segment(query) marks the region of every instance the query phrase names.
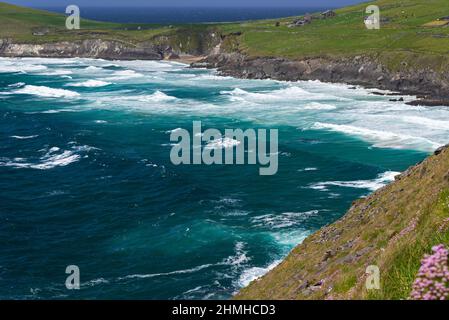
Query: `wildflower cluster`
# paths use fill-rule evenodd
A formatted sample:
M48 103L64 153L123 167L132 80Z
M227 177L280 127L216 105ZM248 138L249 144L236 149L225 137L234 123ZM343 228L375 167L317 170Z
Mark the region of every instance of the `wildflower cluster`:
M432 247L433 254L429 255L425 255L424 259L421 262L421 266L411 292L411 299L418 300L445 300L449 298L449 275L448 260L449 252L443 244Z

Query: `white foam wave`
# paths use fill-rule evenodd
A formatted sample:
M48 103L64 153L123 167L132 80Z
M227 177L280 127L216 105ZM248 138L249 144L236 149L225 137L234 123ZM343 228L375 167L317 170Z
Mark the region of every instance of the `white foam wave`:
M76 110L72 109L49 109L51 110L47 110L40 112L30 112L30 114L38 113L45 114L55 114L65 112L76 112Z
M300 224L309 218L318 214L320 212L317 210L311 210L304 212L287 212L279 214L267 214L259 216L254 217L250 220L254 227L260 227L272 229L279 229L292 227Z
M209 268L216 265L217 264L206 264L198 266L197 266L193 268L185 269L162 273L146 274L138 274L128 275L123 277L119 277L118 280L133 279L143 279L157 277L162 276L166 276L184 274L197 272L207 268Z
M281 260L277 260L265 267L252 267L245 270L240 276L238 280L238 285L241 287L245 287L251 283L251 282L260 278L267 273L273 269L283 261Z
M180 128L174 128L176 129L169 130L164 133L168 133L167 134L175 133L184 129Z
M146 95L142 97L144 101L155 101L153 102L169 101L175 100L178 98L171 96L170 96L160 91L157 91L150 95Z
M16 83L8 85L8 87L12 87L14 88L21 87L25 86L25 83L23 82L20 82Z
M235 251L235 255L229 257L224 260L221 264L233 266L239 266L250 261L250 259L247 255L247 253L244 249L245 243L241 242L237 242L235 245L234 249Z
M110 85L112 83L99 80L87 80L87 81L75 83L69 84L66 86L81 87L101 87Z
M85 68L84 71L90 71L97 72L102 70L102 68L95 66L89 66Z
M309 188L324 191L328 191L327 187L329 186L346 187L350 188L367 189L373 191L375 191L383 187L394 180L395 178L401 172L388 171L378 175L375 179L371 180L342 181L335 181L321 182L310 185Z
M337 108L337 107L333 105L320 103L316 102L312 102L312 103L307 104L302 108L305 110L333 110Z
M10 167L20 169L32 169L45 170L52 169L56 167L63 167L78 161L81 159L80 152L88 152L96 148L88 146L79 146L75 145L69 150L62 150L58 147L53 147L47 150L40 150L46 153L39 158L37 162L27 162L27 159L21 158L7 159L9 158L0 158L0 166Z
M349 99L329 95L322 93L313 93L297 86L290 86L285 88L269 91L251 92L238 88L231 91L221 91L220 94L230 96L230 101L247 101L259 103L288 101L311 100L319 100L332 98L338 100L347 100ZM326 108L330 110L331 106L323 104L320 106L317 104L308 104L309 109Z
M303 169L298 169L298 172L304 172L313 171L317 171L318 169L319 168L312 167L308 167Z
M109 280L102 278L97 278L99 279L94 279L81 284L81 287L91 287L96 286L102 284L108 284L109 282Z
M152 94L136 95L131 95L124 93L120 96L110 96L102 97L95 100L108 107L118 102L123 103L128 103L127 106L129 108L135 108L139 110L152 110L155 106L155 101L160 103L176 101L177 99L176 97L170 96L160 91L157 91ZM146 103L154 103L152 104L144 104Z
M12 58L23 63L32 64L36 64L55 65L62 65L75 64L79 63L83 59L79 58L40 58L27 57L23 58ZM91 61L95 61L95 59L88 59Z
M449 121L433 119L423 117L415 116L405 116L401 118L403 121L414 124L426 127L431 129L435 129L449 131Z
M345 125L325 123L315 122L311 129L335 131L360 137L370 142L374 143L373 147L400 149L414 149L432 151L442 145L423 137L418 137L386 131L375 130L349 125Z
M58 70L54 70L46 72L40 72L39 75L56 76L61 76L73 74L73 72L69 70L59 69Z
M46 70L47 68L46 66L39 64L36 65L32 64L27 64L23 63L18 60L14 60L6 61L4 59L0 65L0 73L21 73L36 72Z
M63 89L57 89L44 86L25 85L27 86L24 87L19 89L12 92L12 93L17 94L23 94L34 95L42 97L55 98L62 98L60 97L69 98L74 98L79 96L79 93L76 92Z
M38 135L22 136L14 135L10 137L12 138L19 139L19 140L32 139L38 137Z
M204 80L211 81L209 80L215 81L232 80L234 80L234 78L227 76L223 76L212 74L204 74L195 77L195 80Z
M158 277L163 276L167 276L187 274L193 273L209 268L217 266L225 266L238 267L242 264L247 262L251 259L246 256L246 252L244 250L244 242L237 242L234 249L235 251L235 255L230 256L220 262L200 265L192 268L177 270L169 272L158 273L146 274L135 274L117 278L117 280L136 279L142 279Z
M298 228L294 228L286 230L281 230L277 232L271 234L277 244L282 245L285 249L290 250L296 246L304 241L310 234L310 229L309 231L296 227Z
M239 145L241 142L237 140L229 138L230 137L225 137L217 139L216 139L208 143L205 148L208 149L221 149L232 148Z
M108 79L113 80L125 80L134 78L143 77L144 75L133 70L118 70L120 71L115 71L112 76L108 77Z

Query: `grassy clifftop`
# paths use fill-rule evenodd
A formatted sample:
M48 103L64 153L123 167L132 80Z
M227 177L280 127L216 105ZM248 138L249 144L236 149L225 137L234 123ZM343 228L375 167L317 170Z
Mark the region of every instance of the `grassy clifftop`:
M114 40L127 42L131 45L145 41L150 40L155 36L165 34L173 30L167 26L151 24L122 24L96 21L81 19L81 30L67 30L65 26L66 17L62 11L60 14L12 5L4 2L0 2L0 38L4 39L8 38L19 43L44 43L62 41L69 41L100 38L104 40ZM46 34L42 35L32 35L37 31L46 30ZM81 9L81 18L82 16L82 7ZM141 30L137 30L139 26Z
M312 55L343 54L352 54L395 50L443 54L449 53L449 28L442 26L428 27L427 24L449 14L449 3L445 0L377 0L336 10L336 17L325 19L314 19L311 24L300 27L289 28L288 24L294 19L289 18L253 21L239 23L187 25L198 30L213 26L218 27L223 34L242 33L238 38L241 50L251 55L266 56L282 56L290 58L299 58ZM125 37L132 40L140 41L152 36L169 30L168 26L152 24L121 24L82 20L82 27L80 31L72 30L65 30L65 15L16 6L0 2L0 35L26 41L39 41L47 38L32 36L32 29L41 27L50 28L52 36L61 38L76 35L89 37L89 32L102 32L112 37ZM368 3L378 5L381 11L382 25L380 30L366 30L363 20ZM280 22L280 26L275 26L276 21ZM139 25L142 30L136 30Z
M424 253L431 253L431 247L437 244L449 244L449 147L437 155L433 155L418 165L411 168L397 178L395 182L379 190L367 198L356 201L352 207L342 219L318 231L293 250L281 264L262 278L253 282L236 296L237 299L408 299ZM376 265L380 268L381 290L369 290L365 288L366 277L366 268L371 265Z
M300 27L289 28L288 24L292 22L293 18L252 21L239 23L182 25L168 26L146 24L119 24L82 20L81 30L65 30L65 15L15 6L0 2L0 38L10 38L21 43L30 43L95 38L101 37L106 40L118 40L135 45L147 41L151 41L157 36L172 36L178 34L188 37L211 29L224 36L228 35L225 47L229 50L236 50L250 56L270 56L283 57L296 60L308 57L348 55L352 56L361 54L380 56L391 68L400 68L402 63L428 65L434 69L446 69L448 63L447 54L449 50L449 28L445 26L428 27L437 19L449 15L449 2L445 0L377 0L336 10L337 16L329 19L314 19L311 24ZM367 30L364 24L365 9L369 3L378 5L381 11L382 25L380 30ZM33 30L46 28L50 31L44 36L33 36ZM280 26L276 26L276 22L280 22Z
M97 38L120 41L133 46L146 42L153 42L165 36L173 40L173 46L178 47L180 43L184 46L194 47L213 32L225 39L221 49L231 51L237 51L251 57L281 57L296 60L313 57L370 55L378 59L391 70L402 70L409 65L420 65L442 72L447 71L449 47L449 27L434 22L439 18L449 15L449 3L445 0L377 0L336 10L336 17L325 19L314 19L311 24L300 27L288 27L294 18L252 21L239 23L195 24L168 26L149 24L119 24L82 20L81 30L65 30L65 15L20 7L0 2L0 39L8 38L21 43L40 43ZM381 30L367 30L364 24L365 9L369 3L379 5L381 12L382 21ZM33 30L48 28L48 34L41 36L33 35Z
M372 1L336 10L337 16L332 18L313 20L311 24L300 27L289 28L287 24L292 19L281 19L279 28L275 26L275 20L258 21L250 23L232 24L224 27L225 30L242 32L241 42L242 50L255 55L263 55L282 56L293 58L321 54L358 54L370 52L379 52L395 50L443 54L447 54L449 50L449 27L427 27L423 25L445 16L449 16L449 3L445 0L380 0ZM370 4L379 5L382 21L380 30L367 30L364 24L365 9Z

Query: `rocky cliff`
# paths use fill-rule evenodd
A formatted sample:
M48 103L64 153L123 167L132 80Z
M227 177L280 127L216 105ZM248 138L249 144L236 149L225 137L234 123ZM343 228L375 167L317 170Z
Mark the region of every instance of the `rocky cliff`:
M129 60L130 59L155 60L163 59L164 55L164 50L159 46L152 44L145 44L138 46L122 43L123 42L95 39L69 42L69 41L51 43L37 44L15 43L7 39L5 40L0 40L0 55L7 57L51 57L55 58L76 57L111 59Z
M117 39L111 40L103 39L96 37L80 40L68 41L54 41L31 43L15 41L9 38L0 39L0 56L9 57L40 57L63 58L77 57L92 58L98 58L114 60L161 60L172 55L207 55L220 41L220 36L212 29L202 28L198 30L186 27L187 28L179 28L167 34L155 36L145 41L135 42L121 40Z
M405 58L396 71L383 62L387 57L360 56L334 57L314 57L301 60L293 60L271 57L249 57L237 52L221 52L218 48L203 61L192 66L199 67L216 68L223 74L242 78L263 79L267 78L292 81L303 80L318 80L326 82L337 82L389 90L403 93L416 95L426 99L419 101L420 104L437 105L448 105L449 99L449 71L436 70L423 66L418 63L410 64Z

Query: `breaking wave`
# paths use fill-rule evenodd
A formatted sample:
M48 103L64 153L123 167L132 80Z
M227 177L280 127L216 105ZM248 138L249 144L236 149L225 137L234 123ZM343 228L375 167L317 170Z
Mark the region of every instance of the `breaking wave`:
M259 227L271 229L279 229L291 227L296 226L300 224L312 216L316 216L319 212L318 210L310 210L312 211L300 212L287 212L279 214L268 214L255 217L251 219L251 222L254 227Z
M103 87L111 84L112 83L108 82L97 80L87 80L87 81L76 83L68 84L68 86L79 87Z
M11 93L18 94L25 94L38 96L42 97L53 98L75 98L80 96L80 94L76 92L68 90L62 89L57 89L44 86L26 85L26 86L20 89L14 91Z
M53 147L46 150L41 150L45 153L34 162L30 162L30 160L23 158L18 157L13 159L5 158L0 158L0 166L6 167L10 167L18 169L28 169L47 170L59 167L67 166L81 159L81 152L88 152L96 148L88 146L78 146L74 145L70 150L62 150L58 147Z
M14 135L10 137L13 138L21 140L32 139L38 137L38 135L22 136Z
M383 187L394 180L397 175L401 173L398 172L388 171L378 175L376 179L370 180L343 181L335 181L321 182L309 185L309 188L322 191L328 191L328 186L333 186L342 187L363 189L367 189L373 191L375 191Z
M432 151L442 145L426 138L413 136L404 134L400 134L386 131L373 130L349 125L343 125L317 122L312 126L312 129L322 130L326 130L344 133L345 134L357 136L370 142L374 143L373 147L400 149L412 149Z
M216 139L208 143L205 148L208 149L221 149L232 148L236 146L240 145L241 142L237 140L229 138L230 137L224 137L222 138Z
M248 286L251 282L260 278L280 264L283 260L276 260L273 262L265 267L252 267L245 270L244 271L240 276L238 280L238 283L239 287L244 287Z

